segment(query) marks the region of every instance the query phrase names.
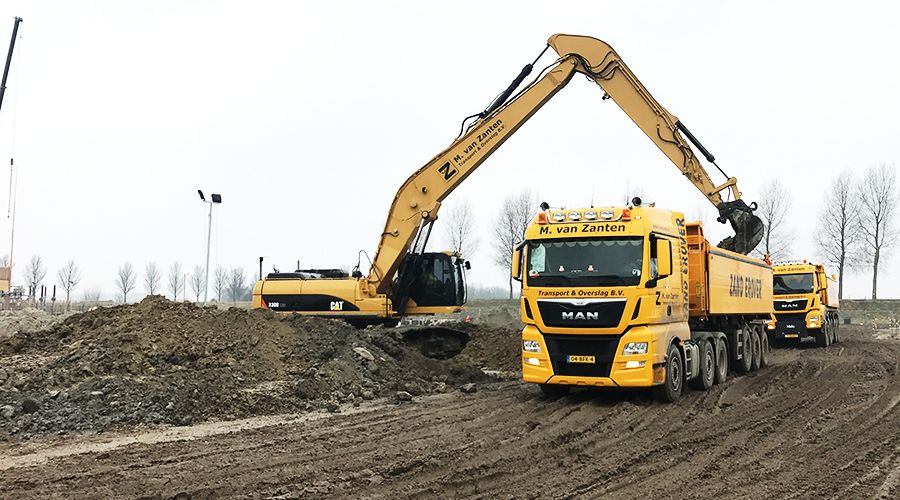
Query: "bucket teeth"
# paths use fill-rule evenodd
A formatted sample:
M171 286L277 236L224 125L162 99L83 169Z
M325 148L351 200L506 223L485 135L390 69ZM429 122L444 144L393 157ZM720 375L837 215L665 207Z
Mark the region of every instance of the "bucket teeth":
M764 225L761 219L753 214L753 210L742 200L724 202L718 206L720 218L728 221L736 234L719 242L718 247L745 255L750 253L761 241L765 232Z

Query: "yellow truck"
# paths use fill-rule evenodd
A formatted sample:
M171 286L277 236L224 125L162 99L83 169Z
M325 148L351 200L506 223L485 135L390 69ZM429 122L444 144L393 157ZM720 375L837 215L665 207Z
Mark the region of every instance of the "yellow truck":
M525 326L522 333L522 366L524 382L537 383L548 396L564 395L571 387L652 387L656 399L671 402L681 395L685 382L701 391L725 380L731 366L744 373L767 365L768 341L764 327L772 312L772 268L767 262L711 245L704 237L702 222L686 222L683 213L642 205L636 197L631 206L575 209L551 209L545 204L526 230L525 240L513 253L512 277L522 282L521 318Z
M773 266L774 320L769 322L768 327L771 343L776 346L791 342L799 342L808 337L814 337L819 347L826 347L833 343L839 342L839 304L836 281L833 276L828 276L823 265L810 263L803 261L777 263Z

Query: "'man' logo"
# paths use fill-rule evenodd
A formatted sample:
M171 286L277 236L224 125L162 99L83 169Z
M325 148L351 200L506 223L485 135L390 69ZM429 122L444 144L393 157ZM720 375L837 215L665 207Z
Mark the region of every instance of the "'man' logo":
M582 312L562 312L562 320L599 320L599 312Z
M438 168L438 172L442 175L445 181L448 181L454 177L458 173L458 169L454 168L449 161L448 161Z

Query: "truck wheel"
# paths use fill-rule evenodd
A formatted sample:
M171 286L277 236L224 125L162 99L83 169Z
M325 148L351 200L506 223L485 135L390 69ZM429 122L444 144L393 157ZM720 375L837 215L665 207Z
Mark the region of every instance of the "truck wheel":
M752 326L750 330L751 334L752 348L751 371L758 371L761 365L760 362L762 347L762 343L758 329Z
M769 338L768 334L764 330L760 330L761 334L760 335L761 345L759 363L759 368L764 368L769 365L768 361L768 357L770 348L769 342Z
M818 330L815 334L815 339L817 347L826 347L829 345L827 333L824 326Z
M715 356L716 360L715 365L715 371L714 384L723 384L727 379L729 366L729 361L726 342L724 339L719 339L715 344Z
M706 391L714 384L716 363L714 352L710 342L704 340L699 343L699 372L698 377L690 381L689 385L692 389Z
M565 385L553 384L540 384L539 386L543 394L546 398L555 399L562 397L568 394L570 390L570 386Z
M666 368L665 382L661 385L653 387L653 395L655 400L665 403L673 402L680 396L683 388L683 366L681 354L679 349L675 344L670 345L666 359Z
M742 352L742 358L738 361L737 368L740 373L747 373L752 369L753 353L753 339L754 335L751 329L746 325L741 328L742 332L742 338L741 342Z
M832 333L833 338L832 340L834 344L838 343L840 342L839 335L839 319L835 318L832 322L832 329L833 335Z

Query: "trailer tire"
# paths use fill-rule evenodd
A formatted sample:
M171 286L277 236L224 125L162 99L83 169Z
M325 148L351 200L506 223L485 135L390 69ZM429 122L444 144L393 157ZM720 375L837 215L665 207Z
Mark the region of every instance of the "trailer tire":
M729 364L727 345L725 339L719 339L715 344L715 359L716 357L714 384L718 385L726 382L728 374Z
M691 389L704 391L709 389L713 385L715 377L715 367L716 363L715 356L712 345L709 341L703 340L699 342L699 373L697 377L689 382Z
M539 384L543 396L549 399L557 399L564 396L568 394L570 390L570 386L566 385L552 384Z
M768 357L770 349L769 340L769 335L765 332L761 330L760 341L761 339L761 346L759 362L759 367L762 368L769 366Z
M759 370L761 365L762 349L762 342L759 330L755 327L751 327L752 355L750 371L754 372Z
M665 367L666 371L664 384L652 387L653 395L656 400L663 403L673 402L679 398L683 390L684 374L684 367L680 350L675 344L670 344L666 358Z
M752 370L753 354L753 339L755 335L749 325L745 325L740 328L742 331L742 338L741 342L742 352L742 358L738 361L737 368L740 373L747 373Z

